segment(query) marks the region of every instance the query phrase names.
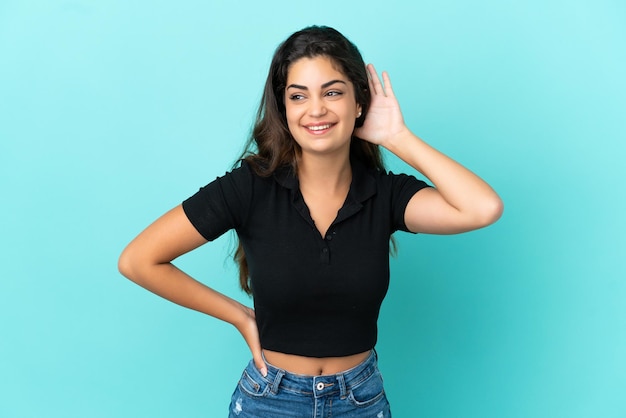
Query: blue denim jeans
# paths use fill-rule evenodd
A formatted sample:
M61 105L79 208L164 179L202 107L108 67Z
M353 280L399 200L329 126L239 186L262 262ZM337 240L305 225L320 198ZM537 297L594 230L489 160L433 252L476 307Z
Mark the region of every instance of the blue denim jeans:
M313 376L293 374L267 363L268 375L264 378L251 360L246 368L232 396L229 412L229 418L278 418L282 417L303 418L344 418L391 418L390 407L383 388L383 380L377 365L377 356L373 351L366 360L353 368L334 375Z

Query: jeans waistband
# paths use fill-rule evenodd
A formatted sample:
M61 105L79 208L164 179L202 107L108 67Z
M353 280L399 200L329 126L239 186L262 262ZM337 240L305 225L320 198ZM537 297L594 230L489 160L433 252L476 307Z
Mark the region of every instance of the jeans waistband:
M271 391L275 394L282 390L317 398L337 394L342 397L347 396L351 389L358 386L373 374L377 372L377 356L373 349L367 359L350 369L336 374L328 375L315 376L295 374L274 366L269 363L263 358L266 364L268 373L265 379L270 383Z

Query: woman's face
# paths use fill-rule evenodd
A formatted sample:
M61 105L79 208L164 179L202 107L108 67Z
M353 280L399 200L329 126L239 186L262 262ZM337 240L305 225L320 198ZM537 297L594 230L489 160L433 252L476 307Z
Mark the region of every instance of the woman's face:
M292 135L301 148L303 153L327 154L343 151L349 153L350 140L355 126L355 120L360 115L361 107L356 101L353 84L333 63L330 58L322 56L311 58L302 58L292 64L289 68L285 92L285 99L286 115L288 127Z

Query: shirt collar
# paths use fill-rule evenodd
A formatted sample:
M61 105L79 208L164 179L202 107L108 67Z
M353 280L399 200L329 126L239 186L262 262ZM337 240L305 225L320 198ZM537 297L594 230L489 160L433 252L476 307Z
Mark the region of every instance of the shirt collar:
M363 202L372 196L376 194L376 181L374 177L374 170L368 168L360 161L355 159L351 159L352 177L352 182L350 187L349 196L358 202ZM291 165L287 165L277 169L274 173L274 179L282 186L291 190L297 190L299 186L297 175Z

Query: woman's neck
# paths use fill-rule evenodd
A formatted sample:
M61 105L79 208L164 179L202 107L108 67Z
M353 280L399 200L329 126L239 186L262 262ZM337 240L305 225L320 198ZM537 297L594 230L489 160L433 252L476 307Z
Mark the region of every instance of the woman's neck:
M337 157L301 155L298 159L298 177L301 188L323 190L328 193L343 192L348 188L352 179L352 173L349 156L345 156Z

